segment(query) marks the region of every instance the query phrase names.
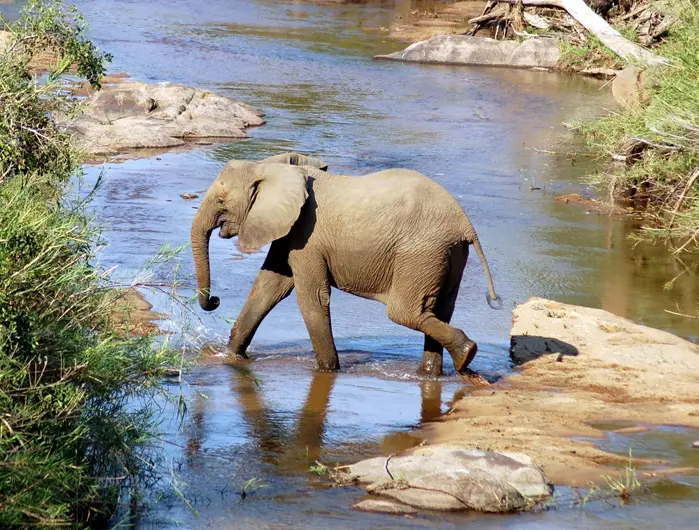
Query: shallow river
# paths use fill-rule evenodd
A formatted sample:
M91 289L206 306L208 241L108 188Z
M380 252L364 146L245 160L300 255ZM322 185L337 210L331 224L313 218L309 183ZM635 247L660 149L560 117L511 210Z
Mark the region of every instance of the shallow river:
M371 60L372 55L402 49L381 30L414 7L410 1L382 2L383 7L334 5L316 6L296 1L248 0L78 0L97 43L115 56L111 70L145 81L172 81L208 88L254 105L266 113L267 124L250 132L249 140L201 147L189 151L86 168L89 185L103 169L106 177L95 203L108 245L100 256L101 263L129 282L165 242L175 247L188 242L189 227L198 202L180 199L181 192L204 192L227 159L260 158L290 149L322 157L336 173L359 174L390 167L410 167L434 177L461 201L479 232L504 309L495 312L485 304L485 279L479 262L473 258L467 266L453 321L480 344L473 368L494 376L507 374L511 307L533 295L606 309L697 341L697 325L664 310L693 313L699 292L697 274L657 246L635 245L626 238L634 222L603 217L552 200L563 191L587 193L583 181L594 165L573 152L581 148L562 123L591 117L615 105L602 83L539 72L403 64ZM615 511L606 505L505 517L435 515L408 519L358 513L347 509L362 493L356 488L327 489L308 469L317 460L329 464L349 462L368 455L385 454L420 442L414 428L441 415L453 400L467 391L451 371L440 381L421 381L413 376L421 352L422 336L390 323L381 304L333 292L332 315L343 371L336 375L314 373L310 343L293 295L277 307L262 324L252 345L259 358L245 369L216 364L199 367L172 391L184 395L188 410L182 425L165 413L165 496L132 522L143 528L449 528L468 524L471 528L648 528L694 526L697 505L696 480L690 477L656 489L653 501ZM193 344L205 341L218 348L226 342L229 323L241 309L264 255L240 255L230 242L213 237L211 246L213 293L221 297L221 308L213 314L198 313L186 326L171 324ZM680 465L699 465L699 457L685 448L694 433L670 429L633 437L611 436L601 445L623 454L663 456ZM189 250L184 251L179 274L188 295L194 287ZM158 268L152 280L168 280L172 266ZM150 295L158 310L168 310L157 293ZM677 276L674 289L663 291L663 283ZM187 501L173 494L167 483L174 483Z

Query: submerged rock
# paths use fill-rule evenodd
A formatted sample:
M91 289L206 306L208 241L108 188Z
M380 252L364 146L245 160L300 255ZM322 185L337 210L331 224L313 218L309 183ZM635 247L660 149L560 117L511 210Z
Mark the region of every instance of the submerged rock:
M391 500L372 498L359 501L354 506L353 504L352 509L369 512L395 514L400 515L417 513L416 509L410 506Z
M447 445L424 446L401 456L373 458L359 462L349 467L348 473L360 483L369 483L366 491L379 496L391 498L418 509L441 510L474 510L488 512L506 512L523 510L549 498L554 489L539 467L527 455L473 450Z
M209 138L246 138L245 128L264 124L263 114L247 105L209 91L173 84L149 84L134 82L126 82L101 90L90 98L84 112L71 122L66 119L60 120L66 128L77 136L80 146L89 154L114 154L135 149L176 147L184 144L186 139Z
M424 41L417 42L409 46L404 50L387 55L380 55L375 58L414 62L498 66L525 68L551 68L555 67L560 57L560 51L555 39L541 38L530 39L521 43L509 40L501 41L487 38L458 35L439 35Z

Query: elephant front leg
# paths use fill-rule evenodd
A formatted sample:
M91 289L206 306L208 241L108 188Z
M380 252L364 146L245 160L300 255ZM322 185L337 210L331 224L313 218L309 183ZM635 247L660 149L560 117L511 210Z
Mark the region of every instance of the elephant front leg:
M317 361L318 369L322 371L332 371L339 370L339 360L332 333L329 305L330 301L330 287L326 270L322 274L302 278L295 277L297 296L301 312L312 342Z
M228 345L229 355L239 359L248 359L246 352L261 322L276 305L290 294L294 287L293 277L263 268L258 274L246 302L231 331Z
M443 371L443 346L438 341L427 335L425 335L423 356L417 371L418 375L432 377L438 377L442 375Z

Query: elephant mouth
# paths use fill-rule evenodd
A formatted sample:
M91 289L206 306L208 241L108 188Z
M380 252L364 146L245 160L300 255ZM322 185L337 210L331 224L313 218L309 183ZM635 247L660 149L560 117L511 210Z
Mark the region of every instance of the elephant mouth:
M238 231L233 225L234 224L224 221L220 224L219 237L223 239L229 239L237 235Z

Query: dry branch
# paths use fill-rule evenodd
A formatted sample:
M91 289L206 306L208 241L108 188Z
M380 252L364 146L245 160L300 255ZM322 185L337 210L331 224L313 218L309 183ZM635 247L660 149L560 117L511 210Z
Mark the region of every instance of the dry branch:
M594 35L606 46L624 60L629 61L636 61L652 65L669 64L668 60L649 51L628 40L612 27L581 0L498 0L503 3L514 4L521 3L526 6L547 7L556 7L567 11L573 18Z
M635 17L635 16L639 15L648 9L649 5L645 4L647 5L642 5L634 9L628 13L620 17L619 19L623 21L628 20Z
M694 184L699 178L699 168L696 168L692 173L684 189L677 202L672 215L669 225L670 230L673 226L674 220L681 207L684 202L685 198L692 188Z
M487 14L476 17L468 20L468 23L473 24L482 24L485 22L504 17L507 14L501 11L494 12L488 13Z

